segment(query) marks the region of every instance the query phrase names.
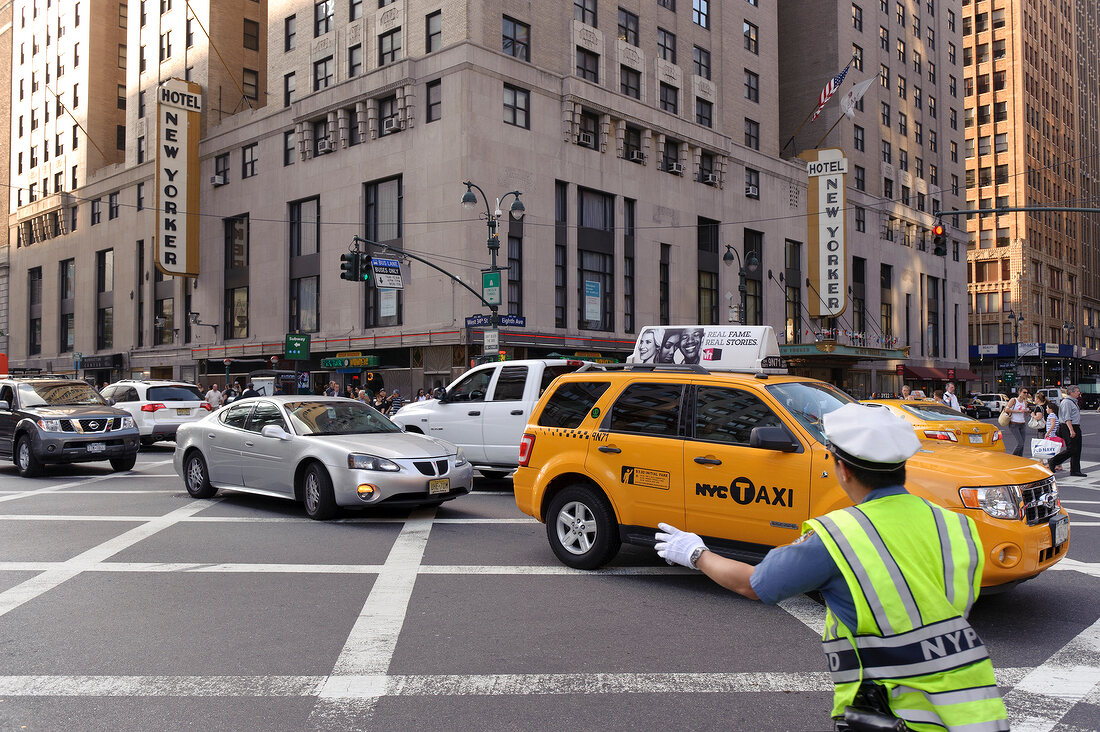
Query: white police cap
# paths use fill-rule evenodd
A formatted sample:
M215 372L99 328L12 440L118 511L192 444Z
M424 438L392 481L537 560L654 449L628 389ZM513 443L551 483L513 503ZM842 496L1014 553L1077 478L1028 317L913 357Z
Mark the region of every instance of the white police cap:
M893 471L903 466L906 460L916 453L921 444L911 425L885 408L850 403L825 415L823 421L825 434L830 448L838 458L856 467L879 472Z

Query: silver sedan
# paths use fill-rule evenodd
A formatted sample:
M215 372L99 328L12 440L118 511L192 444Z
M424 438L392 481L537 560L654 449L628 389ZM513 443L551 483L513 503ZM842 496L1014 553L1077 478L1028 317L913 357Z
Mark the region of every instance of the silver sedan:
M174 466L193 498L210 498L221 488L302 501L309 517L320 520L332 517L340 506L406 505L437 504L471 492L473 471L459 448L448 442L419 434L407 433L370 406L349 399L317 396L274 396L238 400L196 422L182 425L177 432Z

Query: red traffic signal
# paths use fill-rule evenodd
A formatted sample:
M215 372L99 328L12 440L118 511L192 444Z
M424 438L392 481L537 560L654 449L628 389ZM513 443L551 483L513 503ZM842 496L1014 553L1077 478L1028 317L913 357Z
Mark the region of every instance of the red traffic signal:
M945 227L941 224L936 224L932 230L933 235L937 237L943 236L945 232Z

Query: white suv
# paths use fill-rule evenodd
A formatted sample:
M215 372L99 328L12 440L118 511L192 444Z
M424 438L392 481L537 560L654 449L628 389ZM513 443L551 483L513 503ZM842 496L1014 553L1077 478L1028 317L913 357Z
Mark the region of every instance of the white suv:
M200 419L208 414L214 408L208 404L196 385L184 382L161 380L121 380L104 388L101 393L110 404L131 414L139 431L141 444L147 447L159 440L174 440L179 425Z

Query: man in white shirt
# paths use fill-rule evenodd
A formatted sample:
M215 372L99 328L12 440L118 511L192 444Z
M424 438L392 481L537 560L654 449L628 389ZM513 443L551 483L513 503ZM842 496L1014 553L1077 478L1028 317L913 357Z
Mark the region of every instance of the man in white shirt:
M955 383L948 383L943 398L944 404L957 411L962 411L957 397L955 393Z
M214 383L206 394L205 396L206 402L215 408L219 407L221 404L222 395L216 383Z

